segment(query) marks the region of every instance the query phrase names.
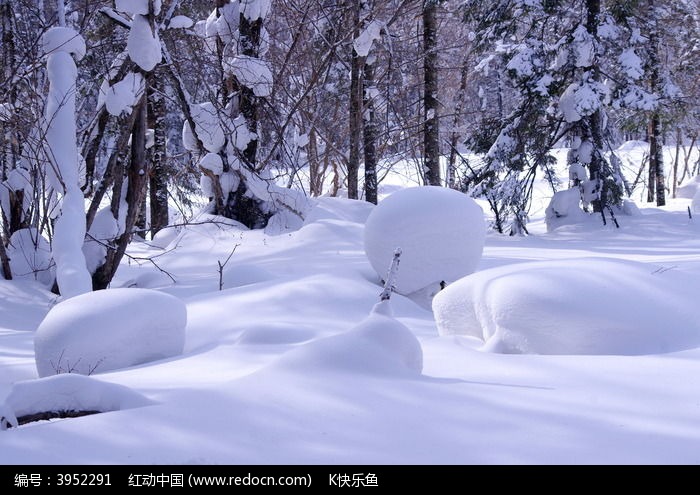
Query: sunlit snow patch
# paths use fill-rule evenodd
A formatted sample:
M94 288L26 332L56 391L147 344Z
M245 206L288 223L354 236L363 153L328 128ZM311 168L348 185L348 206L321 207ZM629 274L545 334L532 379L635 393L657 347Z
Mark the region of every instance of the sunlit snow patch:
M447 287L433 299L433 308L440 335L463 334L477 337L486 341L483 350L501 353L638 355L671 352L700 346L700 327L696 307L699 295L694 277L673 268L606 258L584 258L577 259L524 263L504 266L472 274Z

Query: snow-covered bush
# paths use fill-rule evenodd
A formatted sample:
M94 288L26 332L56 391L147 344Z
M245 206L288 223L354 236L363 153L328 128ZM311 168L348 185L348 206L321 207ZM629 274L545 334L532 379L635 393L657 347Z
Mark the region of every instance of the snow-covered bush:
M126 387L75 374L66 374L33 380L22 381L14 384L4 402L0 404L0 431L9 426L18 426L18 418L49 413L57 415L80 412L107 412L145 406L149 404L149 400L140 394Z
M473 199L457 191L440 187L426 186L398 191L379 203L367 220L365 228L365 252L372 266L380 277L385 277L396 248L402 248L401 268L394 288L401 294L411 294L432 284L454 281L474 271L480 261L485 240L486 227L483 212Z
M40 377L63 373L78 373L87 375L131 366L181 354L184 348L187 313L184 303L170 295L147 289L108 289L81 295L60 303L51 310L39 326L35 335L35 356L38 373Z
M574 259L514 264L475 273L449 286L433 299L433 308L439 333L443 335L470 335L485 340L484 350L507 353L560 354L609 354L632 355L668 352L700 346L700 325L695 308L699 295L694 277L674 269L666 270L654 265L606 258Z
M551 199L549 204L545 211L545 220L548 231L552 231L563 225L570 224L580 223L586 219L589 215L580 208L581 198L581 192L579 187L572 188L556 192Z

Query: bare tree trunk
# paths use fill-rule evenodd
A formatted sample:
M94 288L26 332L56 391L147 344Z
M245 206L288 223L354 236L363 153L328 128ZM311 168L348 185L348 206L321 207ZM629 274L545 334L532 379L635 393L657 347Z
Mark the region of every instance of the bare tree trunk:
M664 173L662 149L661 130L661 125L659 115L656 111L652 116L650 124L649 142L650 146L650 171L653 170L653 178L655 181L655 195L657 207L666 205L665 196L665 177Z
M672 186L672 198L676 198L677 188L678 184L678 169L680 156L680 152L682 136L682 132L680 127L676 127L676 145L674 163L673 167Z
M351 76L349 108L349 156L347 168L348 198L353 199L358 199L358 178L360 158L360 146L362 118L362 104L363 92L361 76L364 59L357 54L353 46L351 60ZM353 40L359 36L360 22L361 0L352 0L353 9L351 21L353 26Z
M662 143L661 136L661 124L659 110L655 108L651 115L649 126L649 138L650 154L649 177L650 195L653 180L655 189L655 197L657 206L661 206L665 205L665 179L663 163ZM651 25L649 33L649 46L650 89L653 95L660 89L661 83L659 69L660 62L658 54L658 40L655 23ZM652 17L655 13L653 0L649 0L649 13ZM657 22L652 19L652 23Z
M647 140L649 143L650 150L649 155L648 176L647 187L647 202L654 202L656 195L656 176L657 166L655 162L655 151L652 147L653 133L651 120L649 122L647 128Z
M467 89L469 70L468 57L465 58L461 71L459 88L456 97L455 108L450 137L450 150L446 173L446 182L448 187L453 189L456 188L456 168L457 148L460 138L460 134L457 130L459 122L462 117L462 112L464 104L464 100Z
M603 212L608 203L607 192L605 185L604 169L605 165L602 154L603 146L603 138L602 115L600 110L598 110L586 118L587 129L584 130L586 138L590 139L593 146L593 150L589 167L589 178L597 182L599 190L598 199L591 201L594 212ZM597 38L597 34L601 5L600 0L586 0L587 17L586 20L586 29L593 37ZM594 80L599 80L599 71L598 62L596 61L593 67Z
M317 134L313 125L309 130L309 142L307 148L307 153L309 165L309 195L314 197L322 195L323 177L321 173L318 152Z
M154 137L154 143L150 150L151 173L149 179L150 219L151 237L169 224L168 201L168 174L167 159L165 109L165 101L163 93L163 87L160 77L161 70L156 69L154 76L150 78L150 83L148 87L148 115L149 127L153 129Z
M690 142L687 153L685 146L683 147L684 153L684 168L683 173L679 181L679 185L684 181L687 174L692 174L689 165L689 161L698 136L697 135L693 135Z
M438 67L437 44L437 21L436 16L437 0L424 0L423 13L423 39L424 77L424 127L423 131L424 143L424 170L427 185L441 186L439 159L440 155L439 141L438 96Z
M377 128L374 101L374 96L372 92L374 89L374 68L370 60L366 60L364 66L364 111L365 115L363 121L364 153L365 179L365 200L370 203L377 204L378 198L377 172L376 168L377 162L376 147Z

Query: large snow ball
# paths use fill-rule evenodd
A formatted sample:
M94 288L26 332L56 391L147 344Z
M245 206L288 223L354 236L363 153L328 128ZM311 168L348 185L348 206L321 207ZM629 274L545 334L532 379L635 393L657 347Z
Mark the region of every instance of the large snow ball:
M390 266L395 249L401 247L402 254L395 287L399 293L409 294L441 281L451 282L473 272L480 261L485 240L486 225L482 209L469 197L455 190L433 186L425 186L400 190L383 200L368 217L365 228L365 252L372 266L379 276L384 278Z
M443 335L463 334L482 338L486 342L482 350L507 353L560 354L604 354L633 355L669 352L700 346L700 321L697 317L696 305L700 294L696 282L690 274L649 264L602 258L577 259L513 264L476 273L457 281L435 296L433 307L439 333Z
M152 290L124 288L97 291L77 296L62 302L53 307L38 327L34 340L36 365L40 377L69 372L87 375L123 368L181 354L184 348L187 313L184 303L173 296Z

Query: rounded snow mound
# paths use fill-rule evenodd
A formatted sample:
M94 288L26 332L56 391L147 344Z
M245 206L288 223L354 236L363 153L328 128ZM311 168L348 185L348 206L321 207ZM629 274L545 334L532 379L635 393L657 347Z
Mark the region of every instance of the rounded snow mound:
M36 365L40 377L64 373L77 373L86 375L124 368L181 354L184 348L187 313L184 303L171 295L147 289L130 289L122 288L96 291L71 298L56 305L47 315L38 327L34 340Z
M417 338L407 327L392 317L388 300L377 304L367 318L347 332L310 342L284 355L277 363L287 369L308 371L341 371L353 373L387 374L422 373L423 357L422 348Z
M634 355L671 352L700 346L700 325L695 308L700 292L692 289L698 285L690 274L643 263L603 258L578 259L522 263L491 269L468 276L449 286L433 299L433 308L439 333L443 335L461 334L474 336L485 340L483 350L507 353L545 354Z
M426 186L400 190L379 203L369 216L365 228L365 252L372 266L380 277L385 277L396 248L400 247L403 252L395 287L398 292L405 295L413 293L430 285L442 282L451 282L473 272L480 261L485 240L486 226L482 210L473 199L455 190L432 186Z
M66 27L52 27L41 37L41 52L44 54L50 54L54 52L64 52L69 53L75 56L78 61L85 56L86 50L86 46L84 38L73 29Z
M676 198L693 199L697 195L700 190L700 174L690 178L685 181L681 185L677 187L676 194Z
M106 412L146 406L152 403L146 397L124 386L106 382L75 374L64 374L33 380L22 381L14 384L4 403L0 403L0 429L4 429L7 425L18 426L17 418L47 412L74 412L79 411Z

